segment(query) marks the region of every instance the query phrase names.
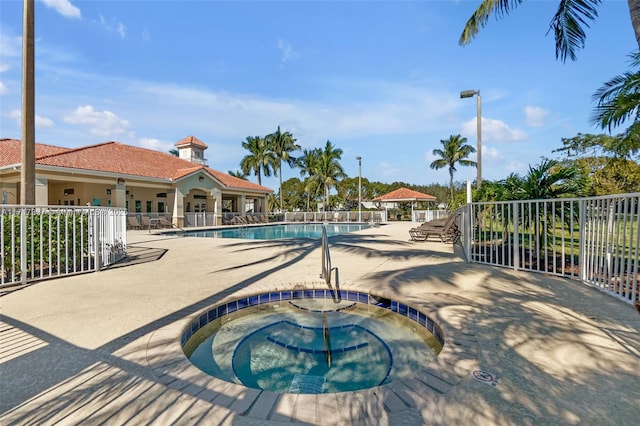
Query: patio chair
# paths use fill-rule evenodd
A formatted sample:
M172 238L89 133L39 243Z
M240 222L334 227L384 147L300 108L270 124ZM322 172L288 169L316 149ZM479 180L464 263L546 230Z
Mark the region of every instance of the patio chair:
M142 224L139 222L137 217L135 216L128 216L128 228L130 229L134 229L138 230L142 228Z
M367 223L365 222L369 222L371 219L371 212L362 212L361 215L361 221Z
M142 215L144 216L141 217L142 225L143 229L148 229L157 227L158 226L154 223L153 225L149 216Z
M431 237L437 237L444 243L456 243L459 239L461 234L456 222L459 214L451 213L442 223L442 219L438 219L428 222L426 222L419 226L410 229L409 232L411 241L426 241Z
M158 221L159 225L163 227L164 228L173 228L173 223L164 217L159 217Z

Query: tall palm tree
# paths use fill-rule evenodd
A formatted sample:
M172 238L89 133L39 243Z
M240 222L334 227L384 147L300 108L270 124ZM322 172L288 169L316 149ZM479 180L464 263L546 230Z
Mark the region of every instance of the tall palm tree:
M318 159L315 165L315 173L311 179L316 182L324 189L325 201L325 212L329 206L329 191L331 187L335 185L338 180L347 177L339 161L343 152L342 149L336 148L334 146L328 139L323 150L320 150Z
M307 194L307 203L306 210L310 211L310 199L313 188L318 188L315 182L312 178L316 173L316 169L321 153L321 149L315 148L317 149L310 150L304 149L301 156L296 159L296 167L300 168L300 176L305 177L305 190Z
M280 208L283 209L282 176L282 162L285 161L291 166L295 165L296 158L292 154L292 153L301 149L300 145L296 144L296 140L290 132L281 132L280 127L278 125L276 132L270 134L265 137L266 143L270 152L274 154L276 162L274 165L274 171L279 177Z
M261 185L261 177L264 172L264 177L269 177L276 163L276 159L274 154L269 148L265 140L265 138L257 136L249 136L242 143L243 148L247 149L250 153L242 159L240 165L242 172L248 175L252 172L258 177L258 184Z
M430 168L437 170L448 166L450 179L450 200L452 203L454 196L454 174L457 170L455 166L459 164L463 166L477 167L477 163L466 159L469 155L477 151L473 146L467 144L467 139L459 135L451 135L448 139L440 141L444 149L433 149L433 155L441 157L430 163Z
M551 21L549 30L555 34L556 58L565 62L568 56L572 61L576 59L578 50L584 47L586 38L584 27L589 27L589 21L593 21L598 15L598 8L602 2L601 0L559 0L558 8ZM497 18L501 18L522 3L525 0L483 0L466 24L459 40L459 45L468 45L486 23L492 14ZM637 43L640 48L640 3L636 0L627 0L632 23Z
M248 180L248 175L244 172L241 170L236 171L230 170L228 172L229 175L245 180Z
M626 72L613 78L607 82L599 89L594 93L593 98L597 105L591 120L593 124L596 124L611 131L612 127L615 127L623 123L628 119L633 119L636 123L640 115L640 71L636 70L635 72ZM635 68L640 68L640 52L635 52L630 55L631 59L631 66Z

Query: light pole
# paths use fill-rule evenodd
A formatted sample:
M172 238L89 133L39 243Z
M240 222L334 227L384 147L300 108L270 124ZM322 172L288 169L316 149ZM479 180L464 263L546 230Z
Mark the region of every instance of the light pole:
M480 188L482 181L482 156L481 133L481 101L480 90L465 90L460 92L460 98L468 98L477 95L477 188Z
M362 157L358 156L355 158L358 160L359 166L359 171L358 190L358 222L361 222L361 163Z

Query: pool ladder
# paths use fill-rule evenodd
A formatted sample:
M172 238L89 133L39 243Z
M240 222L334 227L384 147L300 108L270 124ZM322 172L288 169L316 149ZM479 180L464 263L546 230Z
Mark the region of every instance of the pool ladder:
M341 300L340 292L338 290L339 283L338 282L338 269L332 267L328 239L327 234L326 227L323 223L322 228L322 262L321 269L320 278L324 279L330 290L334 303L338 304ZM332 288L331 283L331 274L335 269L336 273L336 289Z
M332 269L329 247L326 227L323 223L322 228L322 261L320 277L324 279L326 284L330 286L331 284L331 273Z

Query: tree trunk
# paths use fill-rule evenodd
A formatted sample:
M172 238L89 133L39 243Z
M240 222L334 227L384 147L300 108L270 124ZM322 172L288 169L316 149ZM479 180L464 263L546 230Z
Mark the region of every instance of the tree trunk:
M450 201L451 205L453 203L454 195L454 178L453 171L450 167L449 174L450 172Z
M283 204L282 181L282 161L280 158L279 165L279 181L280 187L279 186L280 199L280 209L282 213L284 211Z
M639 49L640 49L640 0L628 0L628 5L632 24Z

